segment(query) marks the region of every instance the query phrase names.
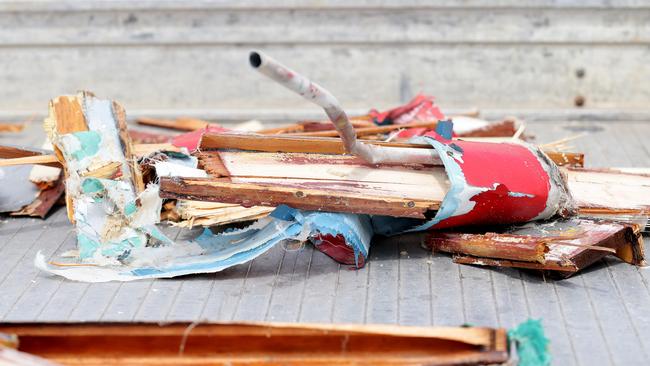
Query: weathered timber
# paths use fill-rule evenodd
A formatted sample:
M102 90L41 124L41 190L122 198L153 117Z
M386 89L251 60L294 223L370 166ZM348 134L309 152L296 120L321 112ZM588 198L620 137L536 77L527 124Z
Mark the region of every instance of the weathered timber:
M401 217L424 218L426 213L431 210L438 210L440 200L424 200L398 197L375 195L361 195L355 192L337 191L330 187L326 189L289 187L285 186L244 183L233 183L197 178L168 178L162 177L160 197L169 198L241 204L246 207L257 206L276 206L280 204L285 204L295 208L310 210L338 212L361 213Z
M545 259L545 253L549 250L546 241L527 236L491 233L479 234L472 234L440 232L434 231L426 237L425 245L434 251L439 251L451 253L462 253L478 257L499 258L513 260L544 263Z
M563 277L567 277L609 255L614 255L626 262L635 265L645 265L644 245L637 225L620 223L603 220L575 219L532 223L505 229L499 232L479 232L471 234L455 232L431 232L426 234L424 245L430 249L452 253L456 262L469 264L495 266L514 267L557 272ZM539 256L535 249L541 249Z

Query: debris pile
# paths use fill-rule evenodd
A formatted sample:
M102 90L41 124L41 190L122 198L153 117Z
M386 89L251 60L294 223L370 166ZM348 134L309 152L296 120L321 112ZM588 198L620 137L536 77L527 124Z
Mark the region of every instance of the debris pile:
M5 146L0 150L5 164L49 164L30 171L38 197L55 188L60 196L64 180L68 213L77 230L78 250L75 256L49 262L39 254L35 265L46 271L79 281L124 281L218 271L255 258L276 245L301 245L306 241L339 262L362 268L367 260L374 236L417 235L425 249L451 253L457 263L525 268L552 272L566 278L608 254L634 265L644 265L644 252L641 231L645 229L650 211L650 176L641 172L584 169L584 154L557 150L553 145L535 145L527 142L523 122L512 119L489 123L472 116L445 116L429 96L419 95L405 105L382 113L374 109L364 116L348 117L336 98L323 88L264 54L253 52L249 60L253 68L323 108L330 121L305 121L267 129L255 120L233 130L199 119L162 120L141 117L139 124L185 131L176 135L127 130L124 110L115 102L98 99L89 92L53 99L45 124L55 155ZM156 224L162 219L184 228L204 226L204 231L192 241L177 243L164 236ZM46 214L54 200L41 199L31 211ZM222 226L216 235L211 227Z

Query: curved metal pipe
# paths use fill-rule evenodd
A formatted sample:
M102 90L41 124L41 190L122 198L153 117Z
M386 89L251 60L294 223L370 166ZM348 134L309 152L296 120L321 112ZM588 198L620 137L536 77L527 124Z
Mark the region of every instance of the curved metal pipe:
M324 88L285 66L276 60L261 52L250 52L249 61L252 67L282 85L323 108L328 117L333 123L341 138L346 151L361 158L371 164L386 163L422 163L429 164L440 160L433 156L431 151L419 151L401 155L396 149L371 145L358 141L356 133L345 112L335 97Z

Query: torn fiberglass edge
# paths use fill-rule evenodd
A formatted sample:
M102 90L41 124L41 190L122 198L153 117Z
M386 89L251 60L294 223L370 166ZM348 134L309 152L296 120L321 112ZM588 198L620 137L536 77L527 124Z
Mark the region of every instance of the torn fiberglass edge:
M443 163L450 182L450 187L433 219L411 230L416 231L473 225L500 225L548 219L557 215L566 216L574 212L573 202L565 181L558 168L539 148L525 143L501 143L497 144L445 139L440 134L429 134L422 139L433 146Z
M90 263L86 266L67 266L63 264L47 263L46 258L39 253L34 261L38 268L73 280L89 282L126 281L148 278L166 278L189 274L217 272L234 265L247 262L266 252L275 245L285 240L299 240L303 241L321 234L340 234L346 236L346 242L365 257L369 248L371 236L370 223L360 215L332 214L300 211L281 205L274 212L245 229L231 230L215 235L208 229L193 241L157 247L141 247L133 249L128 258L123 258L123 265L97 266Z
M62 158L66 176L66 193L72 208L71 218L75 223L80 260L92 260L98 263L119 263L119 259L126 257L133 249L146 246L152 237L165 242L170 242L154 225L158 222L162 201L158 194L158 185L151 185L141 192L137 191L136 177L140 172L133 172L129 160L134 158L127 155L129 141L125 141L122 132L124 123L113 102L99 99L87 92L74 97L59 97L51 103L50 114L45 124L48 135ZM72 126L72 119L58 120L62 109L79 116Z

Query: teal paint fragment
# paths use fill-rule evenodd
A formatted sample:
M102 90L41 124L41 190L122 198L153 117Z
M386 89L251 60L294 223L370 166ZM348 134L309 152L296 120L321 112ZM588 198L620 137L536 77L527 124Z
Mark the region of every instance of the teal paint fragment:
M87 194L90 194L100 192L104 190L104 187L102 183L99 179L95 178L86 178L82 183L82 191Z
M160 241L171 244L173 243L171 240L156 227L152 225L151 227L146 228L144 229L148 229L147 232L154 238Z
M125 207L124 212L126 216L130 216L134 214L136 211L137 207L135 201L131 201L133 202L129 202Z
M94 131L82 131L73 133L73 136L79 141L80 145L79 149L71 153L72 157L77 160L81 160L87 157L94 156L99 151L99 147L101 140L101 136L98 132Z
M100 243L90 238L84 234L80 233L77 236L78 245L79 251L79 255L81 259L91 258L99 247L100 247Z
M131 249L136 247L140 247L143 245L142 238L138 236L128 238L116 243L112 243L102 249L101 254L108 257L119 257L123 254Z
M550 342L546 337L540 320L529 319L516 327L508 331L508 337L511 342L515 342L520 366L547 366L551 364L551 357L548 348Z

